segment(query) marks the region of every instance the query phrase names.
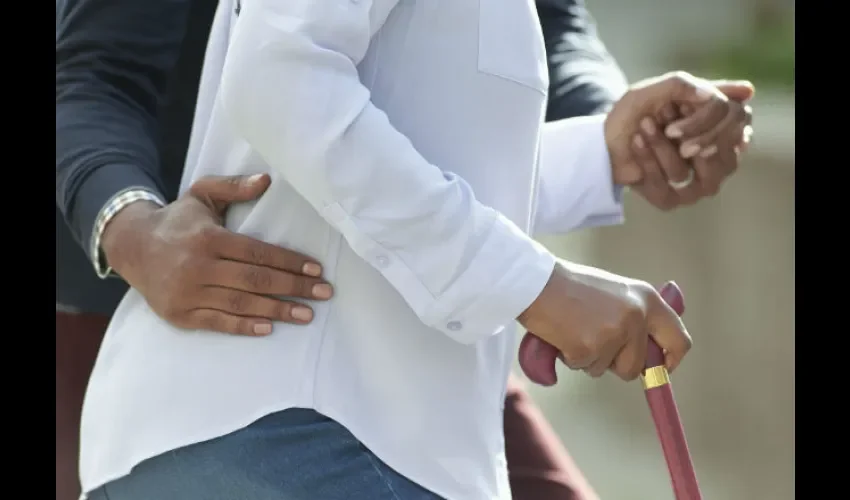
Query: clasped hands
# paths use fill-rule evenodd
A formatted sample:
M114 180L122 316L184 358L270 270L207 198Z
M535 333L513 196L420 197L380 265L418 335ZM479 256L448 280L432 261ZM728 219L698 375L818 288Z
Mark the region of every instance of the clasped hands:
M605 132L613 169L614 183L631 187L655 207L665 210L692 204L702 198L717 194L722 182L737 169L739 154L747 148L752 135L752 109L746 104L755 92L751 83L744 81L711 81L698 78L682 71L638 82L617 102L606 120Z

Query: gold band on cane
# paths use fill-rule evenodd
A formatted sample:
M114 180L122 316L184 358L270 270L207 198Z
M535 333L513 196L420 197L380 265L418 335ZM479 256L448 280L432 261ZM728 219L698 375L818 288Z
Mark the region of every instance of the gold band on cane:
M670 380L668 372L665 366L657 366L646 369L644 374L641 378L645 390L652 389L670 383Z

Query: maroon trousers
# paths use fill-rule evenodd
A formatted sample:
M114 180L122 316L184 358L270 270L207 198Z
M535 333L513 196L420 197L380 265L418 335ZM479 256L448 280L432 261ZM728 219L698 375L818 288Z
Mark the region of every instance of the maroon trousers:
M505 436L507 461L514 500L594 500L598 498L580 472L555 433L542 414L516 380L509 380L505 409ZM84 391L108 322L108 317L87 314L81 315L56 312L56 500L77 500L80 492L77 469L80 417Z

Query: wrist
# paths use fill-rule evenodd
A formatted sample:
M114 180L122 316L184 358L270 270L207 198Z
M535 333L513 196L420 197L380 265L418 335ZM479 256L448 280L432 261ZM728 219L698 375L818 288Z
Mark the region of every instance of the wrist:
M108 265L120 275L124 275L122 270L126 269L127 263L136 260L133 256L137 256L144 238L139 236L146 233L145 227L149 225L151 217L162 207L158 204L147 200L140 200L129 204L118 212L114 216L105 227L101 236L101 249Z
M556 302L563 300L565 289L568 284L567 270L560 261L556 261L555 265L549 279L541 292L528 308L525 309L516 319L525 329L536 333L545 330L544 325L553 305L557 307Z
M638 128L625 125L630 122L633 112L628 107L628 103L623 104L624 97L613 106L610 112L606 116L604 124L604 138L610 162L613 183L617 186L628 186L636 184L643 180L643 170L634 160L632 152L634 140L638 133Z

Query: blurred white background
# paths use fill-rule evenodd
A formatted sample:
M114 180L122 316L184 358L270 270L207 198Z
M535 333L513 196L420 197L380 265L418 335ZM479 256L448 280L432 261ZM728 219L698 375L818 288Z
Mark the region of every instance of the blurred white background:
M673 379L676 395L705 498L729 500L794 499L795 478L795 350L794 189L795 175L793 61L793 1L699 0L594 0L589 3L603 39L632 81L676 69L686 69L700 76L753 80L758 87L754 104L755 142L737 174L730 179L716 198L667 214L656 211L636 196L628 197L626 226L585 231L563 238L541 240L564 257L657 283L674 278L686 293L686 321L696 343L692 353ZM603 500L661 500L673 498L665 465L639 382L627 384L608 376L594 381L581 374L560 370L560 384L550 389L530 389Z

